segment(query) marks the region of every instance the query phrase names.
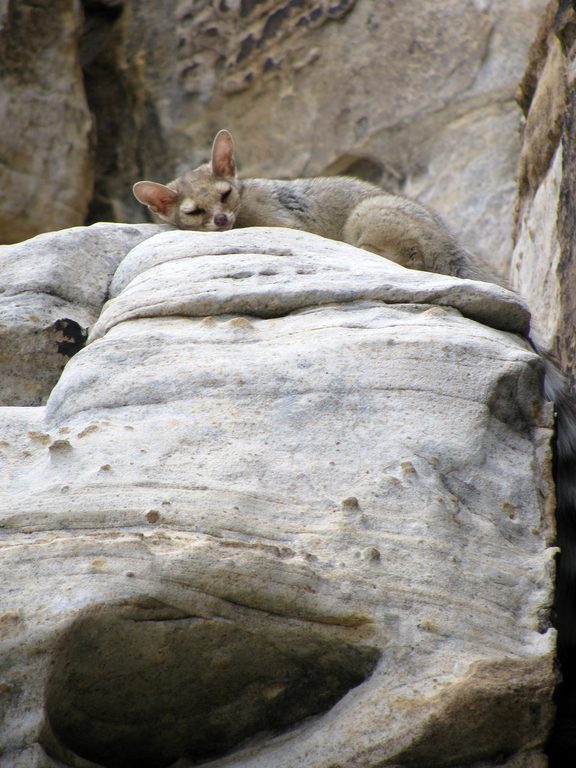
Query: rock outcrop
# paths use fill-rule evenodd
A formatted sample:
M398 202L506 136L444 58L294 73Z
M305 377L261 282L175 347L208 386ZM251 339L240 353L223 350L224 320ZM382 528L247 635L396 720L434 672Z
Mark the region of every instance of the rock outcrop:
M5 148L3 188L11 191L3 203L2 241L12 242L42 231L83 223L89 201L88 221L142 221L145 213L129 192L135 180L146 177L166 181L205 159L216 130L225 126L235 133L243 174L269 177L351 173L422 199L438 210L468 247L480 254L499 275L507 273L512 247L510 232L515 189L519 112L513 97L546 0L526 0L519 6L506 0L463 2L459 0L404 0L400 3L358 0L225 0L216 3L187 0L84 0L83 36L76 1L29 2L10 3L0 22L13 67L5 71L3 86L11 105L1 144ZM92 153L88 160L90 120Z
M335 768L426 765L489 766L497 758L511 768L544 768L543 744L551 727L555 640L549 621L555 552L550 465L550 409L541 404L541 362L522 337L529 317L518 297L496 286L412 272L353 247L296 231L259 229L214 234L168 231L157 234L107 225L93 254L115 253L99 262L98 275L78 272L74 303L87 302L86 316L94 317L119 250L134 245L111 278L109 299L93 328L88 346L70 360L45 406L2 408L0 619L1 768L180 767L208 760L213 767ZM60 260L74 260L93 228L60 234ZM37 263L51 259L41 240Z
M346 0L332 3L317 0L203 3L188 1L158 5L144 0L131 0L110 27L118 46L119 76L134 95L129 128L102 131L102 152L113 141L117 172L103 171L98 186L103 201L99 215L124 221L136 213L128 191L136 177L166 181L205 159L217 128L230 128L237 141L242 173L249 176L290 177L348 172L416 197L436 208L470 248L477 251L500 275L507 272L513 244L510 235L514 198L520 112L513 98L540 18L546 6L545 0L527 0L520 9L507 1L463 3L459 0L407 1L400 3ZM108 70L94 81L103 108L94 111L108 121L110 109L102 93L113 94ZM140 148L135 158L133 146L137 136Z

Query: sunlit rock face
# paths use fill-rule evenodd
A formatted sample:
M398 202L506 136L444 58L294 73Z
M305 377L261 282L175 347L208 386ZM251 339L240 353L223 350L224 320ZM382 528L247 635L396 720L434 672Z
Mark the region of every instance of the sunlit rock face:
M206 765L251 768L330 768L407 766L544 766L543 748L552 715L554 633L549 624L554 559L548 409L542 406L540 361L522 337L528 326L527 310L515 295L489 284L409 271L360 249L291 230L251 229L223 233L147 232L119 261L93 308L89 344L70 359L44 407L2 407L0 690L3 700L0 766L129 768ZM64 257L86 233L80 229L66 240ZM77 296L94 281L78 271ZM116 244L120 229L100 234Z

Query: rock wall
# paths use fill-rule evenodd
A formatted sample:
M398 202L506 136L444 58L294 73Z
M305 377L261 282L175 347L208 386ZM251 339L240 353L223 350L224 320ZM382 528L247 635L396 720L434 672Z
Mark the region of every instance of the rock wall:
M121 37L119 59L125 63L123 75L146 105L147 114L136 118L141 128L140 166L131 168L131 178L109 174L102 181L103 197L118 203L115 213L122 221L135 214L125 190L135 173L165 181L205 159L215 130L226 126L236 135L242 174L289 177L349 172L417 197L437 208L468 246L477 250L500 273L506 272L512 248L510 232L514 199L519 113L513 97L540 17L546 4L543 0L524 2L521 11L505 0L486 3L448 0L392 2L343 0L339 2L277 0L215 3L173 2L157 6L143 0L132 0L116 23Z
M0 99L2 118L0 125L0 187L3 193L0 208L0 242L18 242L43 231L84 224L92 192L93 168L90 153L90 134L92 123L86 100L77 46L84 23L78 0L9 0L0 4Z
M515 286L528 300L533 314L533 331L540 342L560 359L563 367L574 378L576 374L576 315L574 301L574 233L576 225L574 181L576 145L574 127L576 121L574 76L576 24L576 13L570 2L551 2L531 52L530 65L521 84L519 99L526 115L519 176L518 206L516 226L516 243L511 275Z
M549 411L541 405L539 360L523 340L529 320L523 302L500 288L410 273L348 246L293 232L178 233L150 223L73 228L0 249L0 347L2 404L1 466L0 768L182 767L201 761L240 768L327 768L430 765L486 768L498 759L510 768L543 768L553 713L555 639L550 624L555 549ZM205 158L212 135L224 124L234 132L244 175L303 175L349 172L419 197L439 209L467 244L504 276L508 269L516 158L520 149L511 283L531 304L533 336L575 375L573 294L575 13L572 2L508 2L252 1L210 3L95 0L44 3L23 1L0 8L3 98L8 108L0 176L7 194L0 213L0 237L7 242L50 229L104 218L136 222L143 213L128 191L136 177L168 178ZM570 665L576 613L556 614L565 682L556 697L561 710L549 748L553 768L571 768L576 672ZM560 592L573 593L571 569L576 553L561 517ZM527 57L530 62L517 95L525 120L520 145L514 91ZM93 326L89 346L78 354L87 326Z
M9 165L32 145L36 162L50 157L55 167L37 166L30 179L42 179L43 216L28 205L30 187L12 178L12 224L3 234L4 240L14 241L44 229L83 223L87 200L91 199L88 221L143 221L143 210L129 192L134 181L145 176L164 181L205 159L215 131L224 126L234 131L244 175L289 176L349 172L418 197L438 209L468 247L479 252L499 274L506 274L511 252L510 232L514 195L519 113L513 97L546 0L525 0L520 5L501 0L465 2L458 0L338 0L225 0L219 3L178 0L84 0L84 30L77 55L77 6L70 0L58 0L66 25L54 15L66 43L42 34L47 53L56 45L70 75L59 75L50 67L58 91L67 92L66 142L61 139L64 116L39 124L38 135L11 130ZM87 117L77 61L80 56L86 95L94 123L93 140L95 183L93 195L85 171ZM51 211L68 194L77 204L65 222ZM26 87L45 100L53 89L35 77ZM26 19L11 11L11 30L18 25L20 38L27 35ZM22 88L17 77L9 81L10 99L21 102ZM27 48L20 44L19 59L27 60ZM81 162L70 146L82 147ZM37 219L37 229L31 232L29 222ZM38 67L51 66L38 57ZM22 107L22 120L31 117Z
M130 240L132 247L115 271L105 304L86 347L71 359L44 407L1 407L0 638L0 768L181 768L203 761L224 768L335 768L430 765L487 768L496 761L511 768L545 768L544 746L553 714L555 635L550 623L555 548L550 467L551 412L541 402L541 365L524 338L529 315L518 297L497 286L408 271L367 252L300 232L262 229L203 234L108 225L45 236L17 248L35 251L37 270L49 276L54 252L74 278L76 300L91 316L105 297L94 288ZM93 272L81 271L86 243L94 236ZM21 259L23 281L31 261Z
M576 92L574 77L576 58L576 12L571 2L551 2L531 51L529 67L521 85L520 100L525 113L525 126L520 168L516 236L512 275L514 286L529 300L533 316L533 335L543 347L553 353L574 382L576 375L576 318L574 262L574 232L576 228L576 203L575 190L576 168L575 112ZM558 645L563 681L557 695L558 717L550 748L552 768L570 768L576 748L576 633L575 577L576 547L573 498L574 466L572 462L562 473L558 481L566 486L557 511L558 535L561 551L558 565L555 622L559 630ZM560 438L565 446L573 445L572 426L560 423Z

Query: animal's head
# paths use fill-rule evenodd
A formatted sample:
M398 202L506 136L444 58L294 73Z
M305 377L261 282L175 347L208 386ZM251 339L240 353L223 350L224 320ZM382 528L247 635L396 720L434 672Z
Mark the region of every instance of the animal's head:
M233 228L240 206L239 183L237 179L232 136L227 130L221 130L215 137L212 148L211 162L185 174L166 185L150 181L138 181L132 189L136 198L162 219L181 229L212 231L223 231Z

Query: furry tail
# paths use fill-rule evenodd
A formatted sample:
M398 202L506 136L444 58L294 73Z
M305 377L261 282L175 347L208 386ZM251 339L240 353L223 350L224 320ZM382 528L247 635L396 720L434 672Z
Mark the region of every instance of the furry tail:
M561 669L562 681L556 692L557 717L548 747L551 768L573 768L576 754L576 403L568 381L551 359L542 350L537 350L543 360L545 372L544 387L546 398L555 403L556 432L554 464L557 500L557 539L560 550L557 562L556 589L554 612L554 623L558 632L558 657Z

